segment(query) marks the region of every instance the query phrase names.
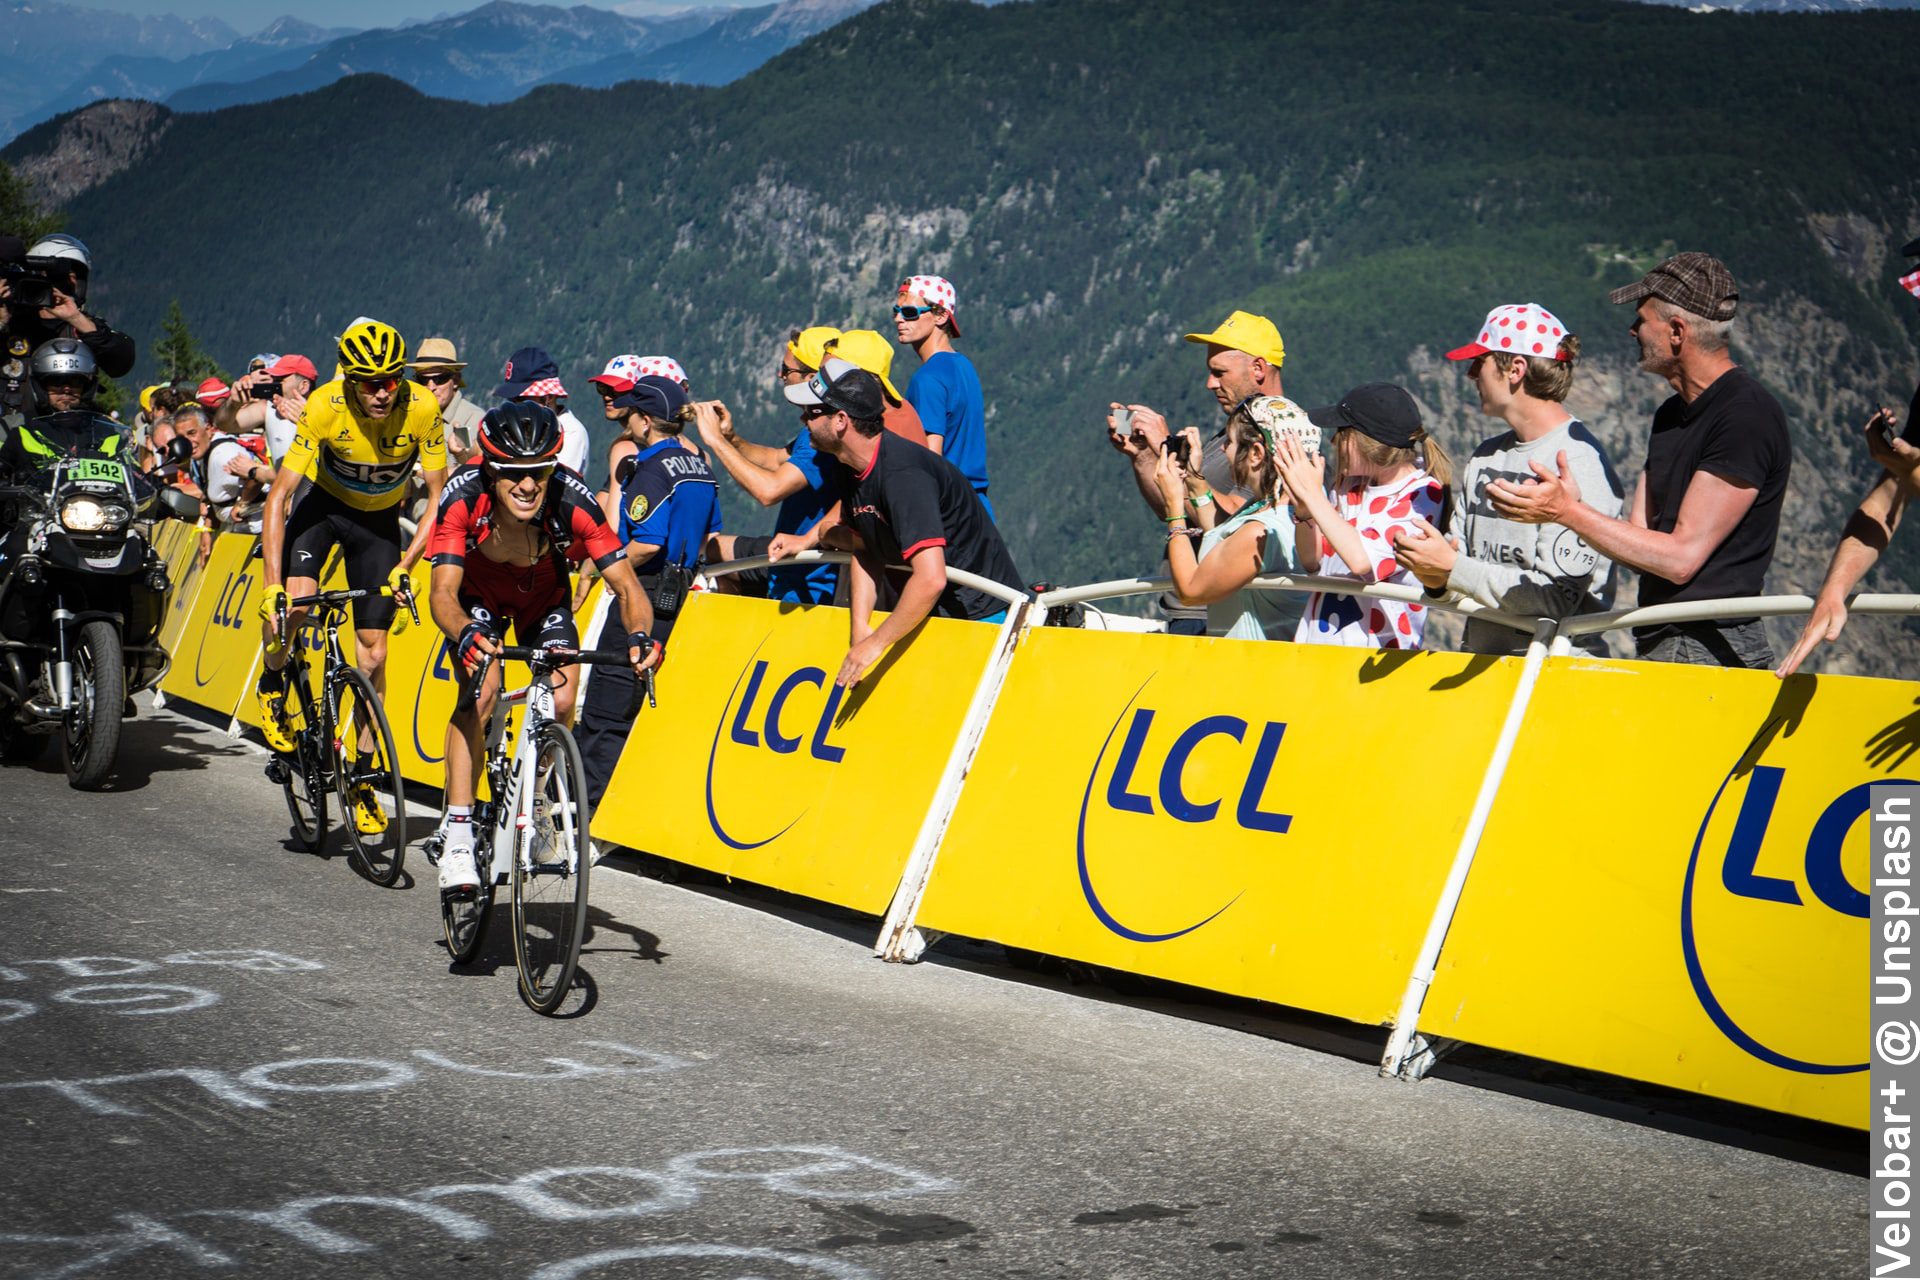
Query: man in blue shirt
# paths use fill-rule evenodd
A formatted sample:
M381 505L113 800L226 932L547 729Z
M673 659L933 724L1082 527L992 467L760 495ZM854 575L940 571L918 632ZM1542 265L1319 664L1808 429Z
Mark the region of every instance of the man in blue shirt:
M947 457L968 480L992 518L994 514L988 492L983 390L972 362L953 347L960 333L955 314L956 292L952 284L943 277L915 275L900 285L893 311L898 342L912 347L923 363L908 384L906 396L919 415L932 450Z
M707 538L721 529L716 483L705 457L684 447L679 436L693 414L686 389L670 378L654 375L637 378L630 389L610 402L626 413L624 427L639 449L621 486L618 529L625 555L654 606L655 622L652 634L660 642L669 638ZM607 788L638 707L637 679L626 669L602 665L589 676L577 736L587 774L591 801L597 804ZM610 612L595 642L602 652L624 652L625 624Z

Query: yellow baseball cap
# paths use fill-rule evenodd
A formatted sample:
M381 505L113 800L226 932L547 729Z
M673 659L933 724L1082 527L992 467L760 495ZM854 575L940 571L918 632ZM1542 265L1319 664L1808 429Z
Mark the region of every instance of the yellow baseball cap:
M167 384L155 384L144 388L140 393L138 398L140 407L143 412L151 413L154 394Z
M813 326L802 330L787 346L789 354L811 371L819 369L828 353L842 336L841 331L833 326Z
M1212 333L1191 333L1184 335L1187 341L1225 347L1264 359L1276 367L1282 365L1284 358L1284 345L1277 327L1267 318L1236 310Z
M897 404L904 399L888 378L895 344L874 330L849 330L840 335L833 354L878 377L890 402Z

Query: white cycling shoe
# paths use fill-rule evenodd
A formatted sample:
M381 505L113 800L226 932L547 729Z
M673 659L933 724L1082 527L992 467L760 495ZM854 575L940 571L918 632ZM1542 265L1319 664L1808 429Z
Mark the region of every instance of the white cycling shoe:
M444 893L466 889L477 889L480 883L473 852L470 847L449 847L442 853L438 867L438 881L440 890Z

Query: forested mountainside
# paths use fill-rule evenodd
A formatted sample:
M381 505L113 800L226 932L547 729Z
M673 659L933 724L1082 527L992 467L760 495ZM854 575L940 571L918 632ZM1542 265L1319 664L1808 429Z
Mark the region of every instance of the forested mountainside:
M1150 568L1159 542L1099 424L1109 399L1142 399L1194 423L1215 421L1197 350L1178 339L1241 306L1274 316L1287 338L1286 391L1312 405L1370 378L1407 379L1457 456L1489 432L1439 353L1466 340L1493 303L1538 300L1572 323L1590 354L1571 403L1633 472L1660 386L1633 369L1626 313L1604 295L1674 248L1709 249L1730 263L1744 290L1738 356L1784 398L1798 452L1774 588L1813 590L1843 515L1869 481L1856 430L1871 403L1906 403L1920 374L1920 306L1896 287L1897 247L1920 230L1920 102L1895 90L1920 39L1920 14L1726 15L1584 0L1545 8L1523 0L1292 2L1262 6L1259 22L1225 0L1045 0L985 9L959 0L893 0L835 26L723 89L632 83L605 90L550 88L494 108L428 99L388 79L357 77L310 95L203 115L140 114L99 181L65 201L68 224L97 250L96 301L143 339L177 296L199 334L234 363L261 347L318 351L355 314L378 314L412 334L449 333L473 359L479 385L515 346L538 341L559 355L574 391L613 352L671 352L766 441L795 429L771 388L774 342L791 324L824 321L884 327L894 285L908 273L934 270L956 281L966 341L987 386L994 499L1024 572L1061 583ZM1827 669L1912 670L1920 630L1859 626ZM31 175L35 157L75 147L84 112L23 135L5 155ZM1868 586L1920 583L1911 534ZM723 485L734 527L766 523Z

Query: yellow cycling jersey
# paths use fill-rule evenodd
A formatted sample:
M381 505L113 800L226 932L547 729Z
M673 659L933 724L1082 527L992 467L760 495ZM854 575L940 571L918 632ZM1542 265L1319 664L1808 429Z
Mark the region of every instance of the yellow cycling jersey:
M337 378L311 391L282 465L292 468L352 508L369 511L385 509L401 501L416 461L426 473L446 469L445 437L439 407L431 391L417 383L403 382L392 411L383 419L368 418L348 391L344 380Z

